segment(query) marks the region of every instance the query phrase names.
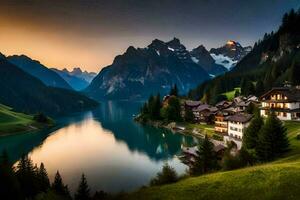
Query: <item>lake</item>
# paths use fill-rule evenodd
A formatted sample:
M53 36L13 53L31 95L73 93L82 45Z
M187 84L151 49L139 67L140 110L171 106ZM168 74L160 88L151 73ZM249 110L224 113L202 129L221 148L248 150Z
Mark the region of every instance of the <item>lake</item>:
M57 125L50 130L4 137L0 138L0 150L6 149L8 151L10 158L16 161L20 158L22 154L28 154L38 166L41 162L45 163L51 182L58 169L64 181L73 193L76 188L82 173L85 174L92 191L101 190L112 193L124 191L131 191L148 184L151 180L167 161L180 174L184 173L187 168L181 163L177 157L181 152L182 145L194 145L198 140L192 137L173 133L167 130L141 125L133 121L133 115L138 113L138 109L143 104L140 102L116 102L111 101L104 102L94 110L81 113L76 113L71 115L56 119Z

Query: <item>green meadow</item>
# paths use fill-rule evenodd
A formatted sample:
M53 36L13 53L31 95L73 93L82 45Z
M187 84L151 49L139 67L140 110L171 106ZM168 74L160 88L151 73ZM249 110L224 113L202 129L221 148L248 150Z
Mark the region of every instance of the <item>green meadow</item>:
M254 199L252 200L300 199L300 192L299 188L300 178L300 140L297 140L297 134L300 134L300 122L286 122L285 124L288 130L288 134L291 146L291 150L286 155L279 159L270 163L263 164L231 171L217 172L201 176L188 178L182 180L174 184L143 188L126 196L125 199L141 199L145 200L150 199L180 199L184 200L193 199L205 199L214 200L220 199L224 200L235 199L244 200Z

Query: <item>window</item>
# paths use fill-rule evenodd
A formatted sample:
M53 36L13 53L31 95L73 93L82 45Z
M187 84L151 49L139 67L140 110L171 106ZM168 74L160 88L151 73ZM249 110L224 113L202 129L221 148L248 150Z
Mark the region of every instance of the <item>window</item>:
M283 112L283 117L287 117L287 113L285 112Z

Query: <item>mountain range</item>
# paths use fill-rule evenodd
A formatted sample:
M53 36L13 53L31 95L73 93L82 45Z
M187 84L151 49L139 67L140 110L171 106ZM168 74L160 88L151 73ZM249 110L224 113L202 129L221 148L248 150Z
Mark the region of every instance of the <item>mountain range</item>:
M197 85L216 76L223 74L233 67L224 62L218 63L212 55L222 56L236 61L242 58L247 53L245 48L241 47L236 41L233 46L217 49L211 49L216 54L211 53L202 45L201 45L189 52L185 46L181 43L179 39L175 38L167 43L157 39L153 40L151 44L144 48L139 48L129 47L124 54L116 56L112 64L104 68L100 72L91 83L84 92L91 97L98 99L142 99L146 98L151 94L157 93L166 94L175 83L181 94L184 94ZM235 45L239 52L236 54L231 53Z
M84 89L89 85L92 80L97 74L93 72L82 71L80 68L75 68L71 71L69 71L66 69L60 70L55 68L51 68L51 70L52 70L58 74L75 90L80 91Z
M51 70L42 64L38 61L32 59L27 56L23 55L12 55L14 56L9 56L8 55L7 60L29 74L41 80L45 85L53 87L62 88L72 90L72 87L61 77L56 73Z
M250 46L244 47L239 43L235 41L231 40L228 40L226 44L221 47L217 48L212 48L209 52L211 53L210 54L215 61L215 63L224 66L227 70L231 70L234 66L235 67L238 62L252 50L252 47Z
M8 60L4 55L0 54L0 86L1 90L0 95L0 100L1 104L4 104L13 108L14 110L27 113L33 113L42 112L49 115L55 115L79 111L96 106L98 103L77 92L67 89L58 88L49 86L43 82L47 79L43 81L30 74L29 72L36 73L36 71L29 71L28 73L20 67L13 64L12 60L17 63L21 63L18 56L15 60L11 56ZM22 65L26 70L27 63L33 62L35 66L40 64L28 58L21 57L23 58L20 60L26 60L26 64ZM50 70L54 74L52 77L56 78L59 77L56 73ZM44 75L43 71L40 75ZM64 80L62 79L54 79L56 80ZM62 81L63 84L67 82Z
M240 60L232 70L223 75L199 85L196 89L190 91L189 94L190 98L197 99L202 99L210 103L216 103L222 95L227 92L232 91L237 87L241 87L241 92L247 95L249 92L258 96L267 91L273 87L280 87L284 85L300 85L300 38L300 13L293 10L289 13L284 15L281 26L279 28L276 32L266 33L263 38L255 43L252 50ZM219 52L224 48L217 50L213 50L210 52Z

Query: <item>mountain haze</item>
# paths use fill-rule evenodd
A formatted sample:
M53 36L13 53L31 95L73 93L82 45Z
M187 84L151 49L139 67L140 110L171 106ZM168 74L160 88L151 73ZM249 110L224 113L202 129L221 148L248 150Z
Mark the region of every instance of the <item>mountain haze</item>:
M54 87L67 89L72 90L72 87L62 78L56 73L49 69L38 61L32 59L24 55L16 55L12 56L8 56L7 59L10 62L24 71L37 78L41 80L45 85Z
M1 90L0 95L0 103L7 105L11 107L17 111L28 113L33 113L42 112L51 115L63 114L66 113L80 111L97 105L97 103L83 95L71 90L51 87L47 86L40 80L26 72L21 69L13 64L4 57L0 58L0 86Z
M50 69L52 70L61 76L74 90L79 91L80 91L86 88L89 84L90 83L83 78L79 76L72 75L67 69L60 70L53 68Z

